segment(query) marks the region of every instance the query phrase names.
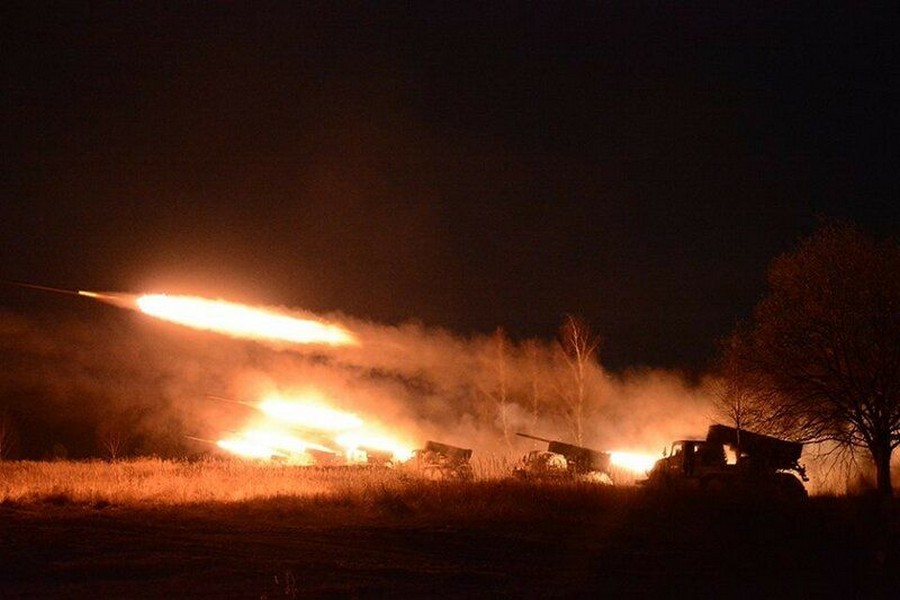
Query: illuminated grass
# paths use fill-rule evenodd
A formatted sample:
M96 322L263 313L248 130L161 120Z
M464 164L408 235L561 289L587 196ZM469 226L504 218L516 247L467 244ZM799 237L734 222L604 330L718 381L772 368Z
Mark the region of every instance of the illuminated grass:
M476 479L471 482L425 480L406 469L300 467L235 460L188 462L146 458L125 461L55 462L0 461L0 503L139 507L249 503L285 503L293 510L328 510L399 517L420 514L471 515L520 515L546 510L547 500L574 509L591 507L601 498L624 493L592 484L576 483L537 484L510 479L505 465L498 461L475 465Z
M372 485L397 485L401 474L386 470L376 473L367 469L321 469L238 461L214 461L186 462L146 458L126 461L108 462L101 461L81 462L56 461L52 462L10 461L0 462L0 502L32 502L55 498L75 503L105 503L123 505L138 503L171 504L214 502L231 502L283 496L301 497L340 494L349 487L363 489Z

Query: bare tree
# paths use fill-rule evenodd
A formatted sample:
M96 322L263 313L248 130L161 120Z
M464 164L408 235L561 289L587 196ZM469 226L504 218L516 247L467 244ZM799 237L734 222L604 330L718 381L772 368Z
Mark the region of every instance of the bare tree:
M869 453L876 468L878 492L892 494L890 463L893 450L900 444L900 247L895 240L881 242L871 239L850 225L827 223L797 249L774 260L769 270L769 292L755 309L752 324L737 331L727 357L737 365L744 386L749 382L755 394L766 406L769 423L798 441L831 443L848 450L862 449Z
M111 460L115 461L120 457L124 443L123 436L117 431L110 430L106 432L101 442L107 457Z
M731 351L731 347L738 343L738 334L733 334L723 345L723 351L716 367L716 378L712 385L713 407L718 419L734 426L738 433L738 446L740 446L740 431L745 430L761 432L781 433L774 430L770 422L768 404L760 394L760 383L755 373L743 370Z
M522 346L525 357L527 373L527 389L526 393L528 401L528 406L530 417L530 425L532 430L536 429L542 408L542 395L544 392L542 385L543 373L542 365L541 348L537 340L530 339L525 341Z
M482 391L490 400L493 405L507 449L511 447L510 414L511 407L510 402L508 369L509 365L509 341L504 330L499 326L490 339L489 349L486 357L487 367L491 374L488 384L482 386Z
M588 384L590 373L590 367L596 365L596 356L601 340L591 330L585 321L572 315L567 315L559 331L558 340L562 356L567 367L569 376L560 391L566 415L577 445L583 445L584 425L588 406Z
M124 428L121 424L113 421L110 421L102 423L97 432L98 441L107 459L115 461L120 458L125 448L127 438L123 432Z

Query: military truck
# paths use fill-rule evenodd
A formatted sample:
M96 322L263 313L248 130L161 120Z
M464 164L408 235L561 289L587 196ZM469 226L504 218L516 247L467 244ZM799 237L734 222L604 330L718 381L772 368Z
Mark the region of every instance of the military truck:
M473 450L429 440L422 449L415 450L410 463L415 470L425 478L435 480L448 480L469 481L473 479L473 472L470 462Z
M547 480L588 480L612 485L610 473L610 454L584 447L518 432L518 436L547 443L547 450L533 450L523 456L513 470L513 476L522 479Z
M786 499L800 499L808 497L803 482L808 481L805 469L799 463L803 444L718 424L709 427L705 440L678 440L673 443L669 452L655 464L642 484L655 489L696 489L718 493L728 493L739 496L756 495L774 496ZM726 448L730 451L733 460L728 460Z
M374 448L366 447L364 446L359 448L360 452L364 453L365 457L365 463L367 466L378 467L391 467L394 463L394 459L393 452Z

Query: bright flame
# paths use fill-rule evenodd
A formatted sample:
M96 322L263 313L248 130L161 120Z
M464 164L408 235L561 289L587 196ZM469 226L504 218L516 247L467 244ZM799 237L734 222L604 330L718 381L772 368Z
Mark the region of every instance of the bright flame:
M359 343L349 331L341 327L313 320L296 318L274 312L225 301L186 296L173 296L162 294L150 294L137 297L136 304L143 313L165 320L194 328L213 331L243 338L267 339L308 344L349 345ZM79 292L90 297L91 292Z
M399 461L404 462L410 459L413 454L413 450L407 446L385 436L363 432L359 433L355 432L349 432L340 435L335 438L335 442L346 449L348 455L352 455L360 450L364 451L368 449L392 453L393 458Z
M270 396L252 405L266 416L267 426L242 431L216 442L217 446L235 455L262 460L312 461L309 450L336 454L335 447L344 447L343 455L348 462L364 459L367 452L388 452L395 460L406 461L412 457L413 451L408 445L374 431L356 414L330 407L325 399L313 392L296 399ZM358 341L352 333L342 327L315 320L295 318L275 311L266 310L220 300L213 300L199 297L153 294L137 296L101 293L79 290L80 295L139 310L148 315L182 325L243 338L278 340L305 344L358 345ZM284 431L292 428L317 441L313 442Z
M302 439L296 436L273 430L267 429L252 429L241 432L241 436L248 441L254 444L289 453L298 454L313 450L330 453L334 453L334 450L322 445Z
M247 458L264 459L268 460L276 456L283 455L269 446L238 438L231 438L217 441L217 446L231 453Z
M362 426L363 421L354 414L324 406L307 402L297 402L274 397L270 397L258 404L258 409L268 416L281 422L326 431L341 431Z
M324 398L313 389L296 398L287 399L277 395L271 395L255 405L266 417L267 424L238 432L231 438L217 443L221 448L243 457L276 459L308 464L316 461L308 451L319 451L342 456L347 463L366 461L372 451L388 453L395 461L408 461L414 453L411 447L371 427L355 414L329 407Z
M620 451L613 451L611 454L611 463L616 466L631 471L638 473L645 473L653 467L657 459L655 456L646 454Z

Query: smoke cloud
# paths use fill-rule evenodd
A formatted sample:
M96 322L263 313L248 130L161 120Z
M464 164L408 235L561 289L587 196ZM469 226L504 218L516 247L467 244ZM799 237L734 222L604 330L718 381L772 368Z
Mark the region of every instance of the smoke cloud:
M466 336L412 322L392 327L335 314L323 318L346 327L361 339L359 346L325 347L240 340L162 322L144 315L110 308L99 315L68 315L62 319L8 312L0 313L0 356L5 367L0 389L2 408L18 430L19 452L23 457L103 455L104 436L116 435L122 439L123 452L178 456L206 450L187 438L215 439L258 417L249 406L211 398L217 396L252 404L271 391L286 395L314 389L337 408L354 412L368 422L418 447L430 438L475 449L477 453L515 455L534 445L513 434L518 431L574 442L576 431L567 398L574 382L557 341L507 339L503 334ZM582 420L582 444L600 449L623 449L657 454L672 438L703 435L710 419L710 404L702 386L689 383L676 372L658 371L606 372L596 360L588 364Z

